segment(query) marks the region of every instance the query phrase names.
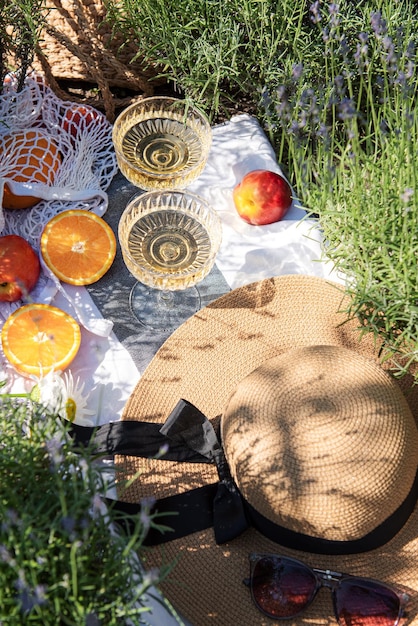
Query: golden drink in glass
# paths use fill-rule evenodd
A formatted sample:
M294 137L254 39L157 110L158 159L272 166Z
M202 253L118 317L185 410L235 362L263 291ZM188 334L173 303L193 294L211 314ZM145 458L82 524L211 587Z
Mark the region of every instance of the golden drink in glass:
M119 225L119 237L124 262L131 273L139 281L132 290L130 302L133 313L144 325L154 329L171 331L196 312L200 307L200 297L195 285L204 279L213 267L221 241L222 231L220 219L216 212L206 201L191 193L175 190L140 194L132 199L122 215Z
M115 121L113 129L113 142L118 163L120 170L131 183L144 190L163 189L181 189L188 185L200 175L206 164L212 140L210 124L205 114L184 100L165 97L153 97L141 100L126 108Z

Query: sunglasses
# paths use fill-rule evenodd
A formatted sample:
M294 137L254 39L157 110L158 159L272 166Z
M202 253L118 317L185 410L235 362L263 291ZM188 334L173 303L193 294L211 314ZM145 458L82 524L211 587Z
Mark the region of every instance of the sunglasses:
M378 581L337 572L312 568L295 559L276 555L250 554L250 578L243 581L250 587L252 598L258 609L269 617L277 620L295 618L310 605L321 587L326 587L331 590L335 615L339 626L397 626L402 618L409 596L405 593L397 591Z

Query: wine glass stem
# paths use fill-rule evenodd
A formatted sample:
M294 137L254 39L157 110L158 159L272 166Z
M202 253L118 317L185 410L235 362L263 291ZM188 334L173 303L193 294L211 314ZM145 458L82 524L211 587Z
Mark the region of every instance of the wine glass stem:
M173 292L169 290L162 290L159 292L158 299L158 303L162 306L168 309L172 309L173 308L174 298Z

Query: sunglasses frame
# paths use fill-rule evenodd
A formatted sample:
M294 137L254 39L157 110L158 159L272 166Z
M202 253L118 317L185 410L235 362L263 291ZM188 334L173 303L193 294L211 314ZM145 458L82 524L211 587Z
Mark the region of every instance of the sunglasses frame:
M399 626L401 621L406 615L405 610L410 597L408 594L390 585L374 579L333 571L333 570L314 568L299 560L294 558L276 554L266 554L252 553L249 555L250 565L250 577L243 581L250 589L253 602L259 611L272 619L279 620L293 619L305 611L313 602L318 592L322 588L328 588L331 592L335 617L339 625L342 626L337 613L336 602L336 594L341 584L345 580L357 581L376 584L381 588L395 594L399 601L399 608L397 617L391 626ZM259 561L264 558L277 559L285 560L303 567L311 572L314 576L316 580L316 587L309 602L302 609L292 616L284 617L273 616L262 608L255 600L253 586L253 577L255 568Z

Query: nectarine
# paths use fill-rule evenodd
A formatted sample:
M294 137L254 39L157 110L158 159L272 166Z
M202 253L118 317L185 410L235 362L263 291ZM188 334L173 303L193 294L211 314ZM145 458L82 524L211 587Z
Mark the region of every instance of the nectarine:
M292 192L290 186L284 177L275 172L264 170L255 170L246 174L243 178L240 183L236 185L233 191L233 197L236 210L242 219L251 224L256 225L263 225L273 223L283 219L292 204Z
M40 273L40 264L38 255L28 242L23 238L17 235L6 235L0 237L0 302L15 302L28 294L35 286L38 280Z
M62 122L62 126L65 132L71 134L73 138L77 138L80 134L88 132L94 126L100 125L105 127L107 122L106 119L102 113L92 107L88 106L74 104L69 108L67 109Z

